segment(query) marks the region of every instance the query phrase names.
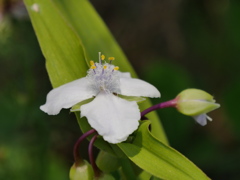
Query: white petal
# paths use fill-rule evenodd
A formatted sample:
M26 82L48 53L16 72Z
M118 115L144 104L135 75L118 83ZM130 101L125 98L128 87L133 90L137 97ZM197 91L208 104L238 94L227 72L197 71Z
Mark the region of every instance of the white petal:
M96 89L92 88L89 83L87 78L83 78L79 79L63 85L59 87L52 90L48 93L46 102L44 105L40 106L40 109L50 115L54 115L59 113L62 108L69 108L76 104L77 103L92 97L96 95L98 93Z
M160 92L152 85L147 82L144 81L139 79L131 78L120 78L120 88L121 92L120 94L128 96L136 96L153 97L160 97Z
M140 112L138 108L137 103L133 101L131 102L127 101L116 96L112 94L102 91L96 97L93 101L87 104L81 106L80 110L81 112L81 117L86 116L91 127L95 129L104 139L110 143L119 143L126 140L128 136L136 130L139 124L140 116Z
M126 78L131 78L131 74L128 72L122 72L118 71L118 73L119 77Z
M199 114L201 115L193 116L193 117L197 123L198 123L203 126L205 126L207 124L207 120L212 121L212 119L208 116L205 114Z

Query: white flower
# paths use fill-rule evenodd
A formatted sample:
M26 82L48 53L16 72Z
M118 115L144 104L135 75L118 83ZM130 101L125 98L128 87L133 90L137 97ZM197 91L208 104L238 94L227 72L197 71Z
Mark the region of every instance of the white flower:
M104 139L110 143L119 143L126 140L128 136L138 128L140 117L140 112L136 101L128 101L119 97L118 94L128 96L160 97L160 92L152 85L140 79L131 78L129 73L122 73L118 71L118 67L106 62L102 61L105 57L102 55L98 63L91 62L91 68L87 71L88 75L84 77L63 85L52 90L48 94L46 103L39 108L50 115L55 115L59 113L62 108L69 108L82 101L95 97L92 101L80 107L81 117L87 117L89 123ZM109 59L113 61L113 58Z

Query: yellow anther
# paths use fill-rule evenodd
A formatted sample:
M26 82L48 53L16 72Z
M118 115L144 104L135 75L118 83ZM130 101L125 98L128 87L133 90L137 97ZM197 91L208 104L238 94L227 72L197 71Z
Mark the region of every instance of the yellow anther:
M105 59L105 55L101 55L101 60L104 60Z
M94 65L94 61L90 61L90 65L93 66Z
M105 65L104 64L103 69L107 69L107 66Z
M94 69L96 69L96 67L97 66L93 65L89 68Z
M119 70L119 68L117 65L115 68L114 66L114 70L117 70L115 71Z
M115 60L115 57L109 57L108 60L110 61Z

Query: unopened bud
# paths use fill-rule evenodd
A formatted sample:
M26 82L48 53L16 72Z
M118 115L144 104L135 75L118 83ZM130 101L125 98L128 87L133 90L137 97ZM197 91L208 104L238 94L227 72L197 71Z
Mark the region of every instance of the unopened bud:
M115 156L109 153L102 151L101 151L98 156L96 162L96 163L100 170L101 170L105 173L109 173L115 171L120 167L120 163L118 158Z
M179 112L185 115L192 116L198 123L202 125L206 125L207 124L207 120L206 119L210 120L212 119L205 114L216 109L220 107L220 104L215 103L215 101L213 98L213 96L206 92L202 90L196 89L187 89L178 94L178 95L176 98L176 108L177 108Z
M88 162L84 160L80 165L77 165L74 163L70 170L69 176L70 178L70 180L93 180L94 178L94 174L93 170L91 166Z

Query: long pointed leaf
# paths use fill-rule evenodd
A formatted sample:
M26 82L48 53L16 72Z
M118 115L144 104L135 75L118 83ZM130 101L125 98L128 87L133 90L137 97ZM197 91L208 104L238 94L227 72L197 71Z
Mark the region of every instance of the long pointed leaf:
M62 18L58 11L55 7L50 1L46 0L25 0L25 3L32 21L33 26L34 28L44 56L45 56L47 68L52 85L56 87L63 84L78 78L85 76L88 67L85 60L83 49L81 42L77 35L67 24Z
M197 180L202 179L200 180L205 180L209 179L200 169L184 156L172 148L162 143L154 137L149 130L149 122L144 122L138 130L136 138L132 144L128 143L122 143L118 145L129 158L142 169L145 170L155 176L163 179L174 180L190 180L194 179Z

